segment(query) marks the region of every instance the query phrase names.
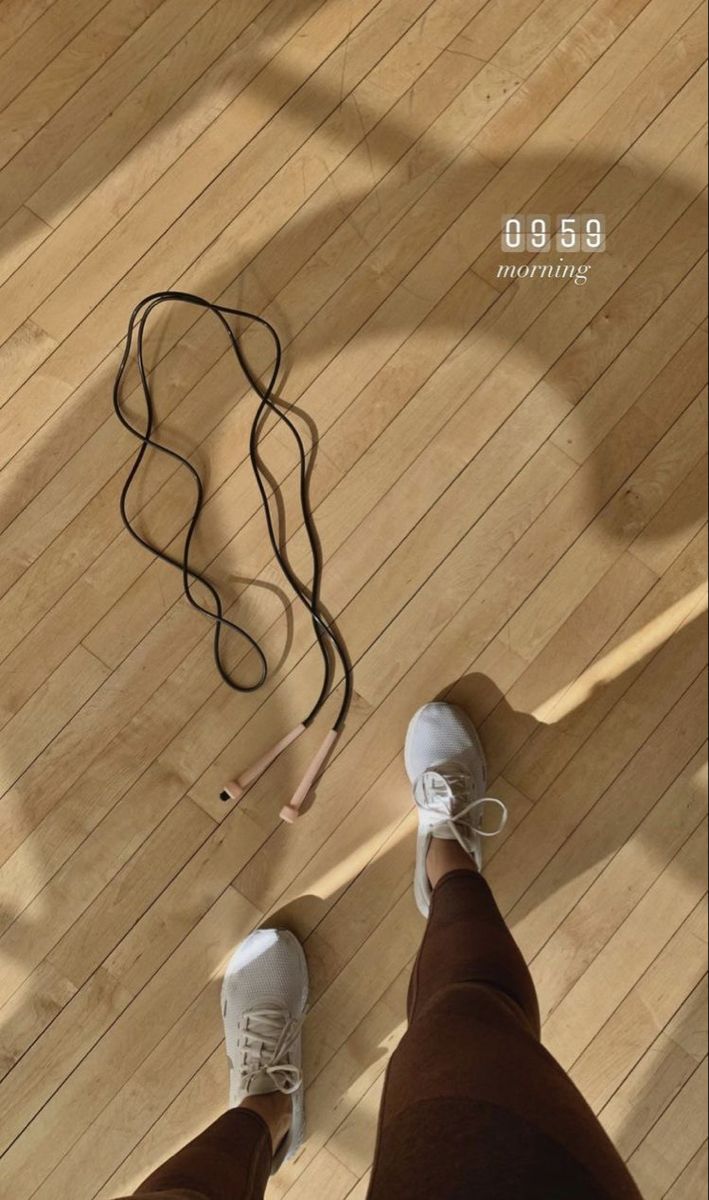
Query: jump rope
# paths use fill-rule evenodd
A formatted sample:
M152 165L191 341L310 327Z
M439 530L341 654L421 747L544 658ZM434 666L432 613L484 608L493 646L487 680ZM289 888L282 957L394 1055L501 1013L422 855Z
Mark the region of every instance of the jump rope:
M353 698L353 675L344 641L325 613L321 599L323 560L309 497L308 452L286 406L275 394L283 357L282 345L275 327L259 315L213 303L201 297L184 292L164 291L145 297L134 309L129 319L123 355L114 381L113 404L118 419L140 445L120 494L120 514L126 530L146 550L181 573L184 596L192 607L214 623L213 652L216 668L223 682L235 692L249 694L258 691L269 679L269 666L264 650L255 636L225 615L225 604L216 586L190 563L190 551L205 501L205 489L198 470L185 456L154 438L155 410L144 354L146 328L152 312L165 303L187 304L205 309L220 321L243 376L259 400L251 425L248 454L261 499L268 537L276 562L298 601L309 611L323 666L322 686L314 704L303 720L221 791L222 801L239 801L283 751L314 723L334 689L335 664L341 665L344 680L342 701L335 721L307 769L289 804L280 811L282 820L294 823L323 769L346 722ZM195 501L179 557L153 544L136 529L127 511L130 492L149 448L172 458L189 471L195 486ZM296 575L287 558L271 508L270 481L260 454L260 442L268 413L273 413L290 433L296 445L299 462L299 502L310 553L311 583L309 587ZM262 326L273 340L274 363L265 385L252 370L241 347L240 334L231 327L228 317ZM241 638L257 657L260 672L254 683L240 682L224 666L221 640L226 629ZM144 429L137 428L125 414L122 402L123 381L136 338L136 359L145 406ZM205 607L192 593L195 582L206 588L214 607Z

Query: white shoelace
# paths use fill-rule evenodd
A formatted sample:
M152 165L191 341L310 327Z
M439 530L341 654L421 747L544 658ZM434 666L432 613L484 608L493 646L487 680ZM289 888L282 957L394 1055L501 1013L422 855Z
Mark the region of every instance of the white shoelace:
M455 838L467 852L471 852L471 844L476 836L490 838L498 837L506 826L509 814L506 805L496 797L471 798L473 783L471 776L463 768L447 768L445 776L434 770L425 771L418 784L422 791L423 807L427 812L439 815ZM483 829L482 824L487 806L494 806L501 814L498 826L492 830ZM451 800L462 804L458 811L451 812L449 804ZM439 798L441 804L431 803Z
M288 1053L301 1032L303 1019L292 1019L283 1009L265 1007L244 1013L238 1029L238 1060L236 1067L239 1073L242 1089L248 1093L255 1080L264 1073L269 1077L277 1090L287 1095L294 1094L302 1085L302 1071L288 1060Z

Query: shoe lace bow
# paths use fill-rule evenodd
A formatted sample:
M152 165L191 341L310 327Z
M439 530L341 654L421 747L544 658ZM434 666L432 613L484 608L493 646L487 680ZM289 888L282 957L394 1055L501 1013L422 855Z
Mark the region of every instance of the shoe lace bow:
M420 781L425 807L431 813L437 814L464 848L468 849L467 843L476 836L491 838L499 836L505 828L509 816L507 806L497 798L491 797L473 798L473 778L464 768L447 767L445 775L435 770L425 771ZM494 808L499 813L499 820L495 829L486 829L483 824L488 808ZM454 800L454 807L449 803Z
M243 1089L248 1093L255 1080L264 1074L268 1076L277 1090L288 1095L297 1091L302 1083L302 1071L288 1059L289 1052L301 1032L303 1019L290 1018L284 1010L276 1007L263 1007L244 1013L239 1025L238 1042L240 1059L238 1068Z

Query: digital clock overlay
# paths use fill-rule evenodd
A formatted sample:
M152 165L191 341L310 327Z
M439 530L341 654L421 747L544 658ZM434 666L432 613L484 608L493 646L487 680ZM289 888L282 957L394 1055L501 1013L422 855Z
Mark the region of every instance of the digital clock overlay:
M584 214L565 214L554 217L540 214L508 214L503 216L501 242L502 250L507 253L546 253L554 250L559 254L580 253L592 254L606 251L606 220L604 215L595 213Z

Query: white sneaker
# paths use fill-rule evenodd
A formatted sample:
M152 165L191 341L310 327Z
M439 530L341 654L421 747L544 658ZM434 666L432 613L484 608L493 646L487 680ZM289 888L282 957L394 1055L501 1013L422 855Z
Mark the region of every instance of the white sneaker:
M222 1004L227 1052L230 1066L230 1106L235 1107L250 1096L281 1092L292 1097L292 1121L289 1134L275 1154L272 1170L273 1175L285 1161L293 1157L304 1141L304 1092L302 1070L302 1026L307 1011L309 988L307 964L303 950L297 938L288 931L261 929L251 934L236 950L227 967L222 988Z
M430 703L417 712L409 725L405 748L405 764L419 812L419 825L414 889L417 904L424 917L429 915L432 893L426 866L431 838L456 839L482 870L483 863L482 838L497 836L504 829L508 816L506 806L499 800L486 797L487 769L484 752L475 727L462 710L446 703ZM487 806L495 806L501 814L497 828L489 832L482 827Z

